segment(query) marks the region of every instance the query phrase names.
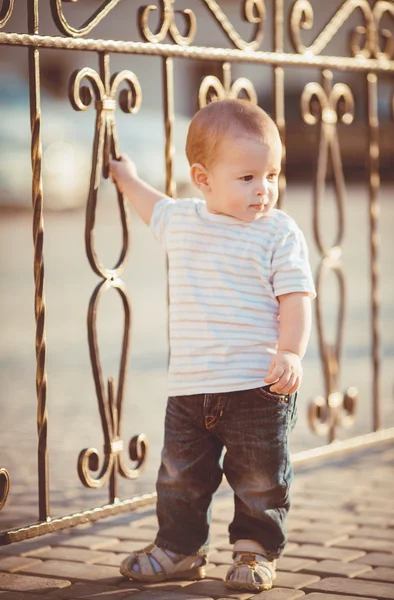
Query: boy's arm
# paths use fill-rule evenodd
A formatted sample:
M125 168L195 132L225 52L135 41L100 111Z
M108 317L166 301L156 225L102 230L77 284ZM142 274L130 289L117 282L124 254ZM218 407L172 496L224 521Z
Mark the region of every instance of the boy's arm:
M136 211L145 223L149 225L154 208L158 201L166 197L164 193L160 192L138 177L136 167L133 161L127 155L122 155L119 160L111 160L110 165L110 175L112 179L117 185L119 189L128 199Z
M301 362L306 350L311 328L311 300L308 292L295 292L278 296L280 324L279 340L277 353L271 362L269 374L265 378L266 384L273 383L269 390L278 393L293 393L299 389L302 379L302 367Z

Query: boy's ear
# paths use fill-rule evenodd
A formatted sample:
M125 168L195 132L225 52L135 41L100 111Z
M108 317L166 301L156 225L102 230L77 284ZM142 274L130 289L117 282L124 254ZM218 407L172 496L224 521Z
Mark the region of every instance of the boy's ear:
M198 163L193 163L190 168L190 175L193 183L202 193L209 191L210 189L209 175L208 172L202 164Z

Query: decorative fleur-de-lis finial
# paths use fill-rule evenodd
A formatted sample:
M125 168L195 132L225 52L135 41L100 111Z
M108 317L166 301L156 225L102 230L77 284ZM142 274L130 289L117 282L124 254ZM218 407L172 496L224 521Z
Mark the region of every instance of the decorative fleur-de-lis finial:
M223 83L215 76L211 75L204 78L200 86L198 96L199 106L200 108L215 100L222 100L228 98L238 98L241 93L244 92L252 103L257 104L258 102L256 91L251 81L243 77L239 78L232 83L231 82L231 64L227 62L223 64Z
M339 390L340 361L345 309L345 282L340 260L342 254L341 247L344 231L344 218L345 186L337 128L337 121L347 124L353 122L354 110L354 100L351 90L346 84L338 83L332 86L332 73L326 70L322 72L323 84L309 83L305 88L301 97L301 109L303 120L311 126L320 121L320 134L313 209L313 220L315 241L322 258L316 276L317 297L316 301L317 321L317 328L323 368L326 397L319 396L313 399L309 407L309 424L316 433L323 434L329 433L330 441L335 439L335 430L337 426L350 427L354 420L358 392L353 386L343 394ZM329 247L323 242L320 219L321 207L325 191L329 154L331 155L336 190L337 212L337 234L333 244ZM323 323L322 296L321 290L324 278L329 273L335 273L339 287L339 303L335 342L330 344L327 340Z
M123 243L119 259L113 268L108 269L100 263L94 247L94 229L97 200L101 177L108 178L110 158L119 158L119 153L115 118L116 100L120 85L126 83L129 89L121 89L119 96L119 102L123 112L132 113L138 112L142 99L141 89L137 76L130 71L122 71L110 77L109 55L103 52L100 56L100 74L90 68L85 68L74 73L71 79L69 92L72 105L77 110L86 110L95 96L96 122L90 184L86 215L85 241L87 254L91 267L102 279L94 291L89 305L88 318L88 335L90 355L104 438L104 458L102 467L98 476L94 478L88 470L97 471L99 468L99 453L94 447L81 451L78 462L78 472L83 485L92 488L102 487L109 479L110 485L110 502L117 498L117 473L131 480L138 476L147 454L147 443L144 435L134 436L129 445L129 457L137 466L129 470L121 453L123 446L121 435L121 415L129 350L129 338L131 323L131 310L124 284L119 277L125 263L129 244L127 214L125 198L117 187L117 194L123 233ZM98 302L102 294L111 289L115 289L120 295L124 311L124 330L117 393L113 379L109 378L105 389L100 362L96 328ZM81 85L84 78L90 83L91 88Z

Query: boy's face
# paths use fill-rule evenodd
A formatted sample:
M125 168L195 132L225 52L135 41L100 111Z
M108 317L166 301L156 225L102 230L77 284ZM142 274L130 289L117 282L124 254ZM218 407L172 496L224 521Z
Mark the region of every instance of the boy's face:
M239 137L227 136L220 144L218 154L214 163L208 170L208 187L204 194L209 212L218 213L228 215L242 221L253 222L269 212L276 203L278 198L278 181L281 165L282 147L278 132L273 132L270 142L265 142L241 133Z

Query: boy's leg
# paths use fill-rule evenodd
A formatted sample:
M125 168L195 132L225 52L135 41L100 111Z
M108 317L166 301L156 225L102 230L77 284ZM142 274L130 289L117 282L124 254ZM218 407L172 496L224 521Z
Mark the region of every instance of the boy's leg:
M290 486L292 479L292 470L289 453L288 437L296 419L296 395L279 395L271 393L263 388L232 393L230 401L217 433L227 448L223 466L224 472L234 492L235 502L235 513L233 522L229 526L230 540L232 544L240 540L252 540L259 543L264 550L264 556L272 561L282 553L286 542L284 521L290 507Z
M222 477L222 470L219 463L223 447L221 441L207 429L204 414L204 394L190 396L174 397L168 399L165 423L165 437L157 483L157 513L159 524L159 530L155 542L160 548L184 555L206 554L208 547L210 512L212 496L220 484Z

